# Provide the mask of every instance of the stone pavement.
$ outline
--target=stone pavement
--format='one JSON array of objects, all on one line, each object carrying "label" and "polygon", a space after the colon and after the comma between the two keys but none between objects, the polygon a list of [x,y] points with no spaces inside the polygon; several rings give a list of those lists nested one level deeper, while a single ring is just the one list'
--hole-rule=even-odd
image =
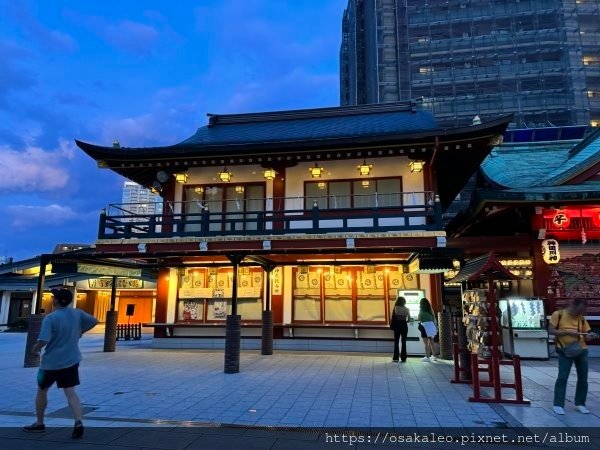
[{"label": "stone pavement", "polygon": [[[355,428],[368,429],[419,428],[463,430],[494,433],[519,427],[570,427],[573,431],[585,427],[600,427],[600,360],[591,360],[589,406],[593,413],[585,416],[572,411],[570,402],[565,417],[554,416],[550,411],[556,362],[524,362],[524,394],[533,401],[531,406],[518,406],[469,403],[470,386],[449,384],[452,366],[448,362],[424,363],[415,357],[406,364],[391,364],[389,356],[366,354],[280,353],[266,358],[255,352],[243,352],[241,360],[241,373],[232,375],[223,374],[223,351],[189,350],[157,350],[149,348],[149,339],[135,342],[119,343],[116,354],[102,353],[102,335],[94,334],[82,338],[81,345],[84,358],[81,367],[82,386],[78,388],[85,407],[85,423],[90,429],[84,441],[74,445],[102,445],[153,448],[234,448],[307,448],[326,445],[323,427],[330,429]],[[57,388],[50,391],[47,426],[53,427],[43,435],[26,435],[16,428],[32,422],[36,369],[22,369],[25,334],[0,333],[0,342],[3,389],[0,398],[0,427],[0,448],[34,448],[42,438],[44,448],[62,448],[69,439],[69,431],[58,427],[70,427],[72,423],[64,396]],[[280,427],[306,427],[314,432],[283,432]],[[573,398],[575,374],[569,382],[568,398]]]}]

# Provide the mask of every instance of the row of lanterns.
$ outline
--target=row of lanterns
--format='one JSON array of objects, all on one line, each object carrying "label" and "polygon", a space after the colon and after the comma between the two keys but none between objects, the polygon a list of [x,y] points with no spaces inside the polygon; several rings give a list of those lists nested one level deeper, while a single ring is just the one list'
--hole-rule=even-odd
[{"label": "row of lanterns", "polygon": [[[363,163],[357,166],[360,176],[369,176],[373,168],[373,164],[367,164],[365,159]],[[322,174],[324,173],[325,169],[317,163],[308,169],[312,178],[321,178]],[[216,174],[221,182],[230,182],[233,177],[233,173],[228,170],[226,166],[224,169]],[[411,172],[422,172],[426,161],[414,160],[409,163],[409,168]],[[268,168],[263,171],[264,180],[270,181],[275,179],[277,172],[272,168]],[[177,182],[183,184],[187,183],[188,175],[187,173],[176,173],[174,175]],[[364,187],[368,187],[368,184],[363,184]]]}]

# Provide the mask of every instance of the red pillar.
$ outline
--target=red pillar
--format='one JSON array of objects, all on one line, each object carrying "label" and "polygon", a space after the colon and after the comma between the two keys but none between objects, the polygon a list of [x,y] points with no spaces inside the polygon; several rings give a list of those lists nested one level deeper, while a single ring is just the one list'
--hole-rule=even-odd
[{"label": "red pillar", "polygon": [[[157,278],[157,288],[155,312],[155,323],[166,323],[167,319],[168,298],[169,286],[169,268],[161,268]],[[166,337],[166,332],[164,328],[155,328],[154,333],[154,337],[159,338]]]}]

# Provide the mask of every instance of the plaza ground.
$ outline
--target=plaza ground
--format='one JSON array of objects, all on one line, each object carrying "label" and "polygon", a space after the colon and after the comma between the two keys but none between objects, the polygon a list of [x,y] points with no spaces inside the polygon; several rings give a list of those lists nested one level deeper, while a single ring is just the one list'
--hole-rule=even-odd
[{"label": "plaza ground", "polygon": [[[410,358],[407,364],[393,364],[389,355],[369,354],[294,352],[278,352],[272,356],[261,356],[259,352],[242,352],[240,374],[223,374],[223,351],[151,349],[149,335],[138,341],[119,343],[116,353],[102,353],[103,335],[97,333],[84,336],[81,346],[84,359],[80,371],[82,382],[79,392],[85,407],[84,421],[89,428],[85,444],[154,448],[186,448],[194,442],[209,445],[216,438],[221,445],[217,448],[237,447],[242,443],[247,448],[309,448],[313,445],[325,445],[322,429],[439,428],[473,430],[484,432],[540,427],[565,428],[574,432],[600,427],[600,359],[590,359],[588,408],[593,412],[586,416],[573,411],[572,401],[576,377],[574,371],[568,385],[566,416],[555,416],[551,410],[556,361],[525,361],[523,367],[525,396],[532,401],[531,406],[468,403],[471,386],[448,383],[452,372],[451,362],[424,363],[418,358]],[[0,445],[6,448],[27,448],[43,439],[45,448],[60,448],[62,440],[67,439],[72,421],[63,393],[54,387],[50,392],[47,425],[53,428],[43,435],[26,435],[16,428],[32,423],[36,370],[22,368],[25,333],[0,333],[3,390],[0,400]],[[313,431],[284,433],[291,427],[303,427]],[[273,427],[279,427],[280,433],[273,433]]]}]

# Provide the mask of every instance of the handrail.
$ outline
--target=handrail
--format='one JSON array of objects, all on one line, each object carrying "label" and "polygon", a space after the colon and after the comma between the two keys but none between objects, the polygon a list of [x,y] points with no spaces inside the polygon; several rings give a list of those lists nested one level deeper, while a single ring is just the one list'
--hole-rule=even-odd
[{"label": "handrail", "polygon": [[[184,202],[165,202],[159,210],[156,204],[154,213],[148,213],[148,204],[112,204],[100,216],[99,239],[121,239],[147,237],[168,237],[270,234],[348,232],[352,231],[435,230],[442,230],[441,206],[438,198],[431,192],[408,193],[378,194],[363,202],[367,206],[361,206],[357,196],[290,197],[269,199],[239,199],[220,201],[211,206],[222,206],[217,210],[210,211],[211,202],[188,201]],[[300,208],[293,207],[301,203]]]}]

